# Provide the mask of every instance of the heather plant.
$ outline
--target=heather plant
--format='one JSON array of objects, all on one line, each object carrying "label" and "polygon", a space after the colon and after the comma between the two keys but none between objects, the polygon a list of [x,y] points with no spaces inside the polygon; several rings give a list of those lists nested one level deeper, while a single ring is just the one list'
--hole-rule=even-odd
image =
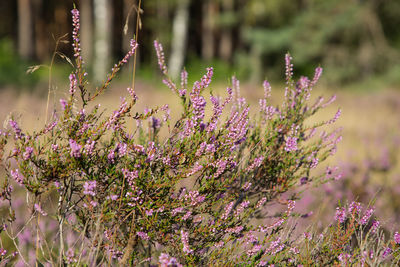
[{"label": "heather plant", "polygon": [[[285,55],[286,79],[285,97],[281,106],[271,106],[270,101],[271,87],[267,81],[263,82],[264,96],[260,101],[256,116],[251,116],[249,106],[241,95],[239,81],[234,77],[225,97],[208,94],[211,107],[207,106],[206,90],[210,88],[214,69],[209,67],[203,77],[190,88],[187,83],[188,72],[182,71],[180,85],[169,78],[161,43],[154,42],[163,81],[181,101],[182,113],[178,118],[171,118],[168,105],[142,111],[134,110],[138,98],[133,88],[127,88],[127,95],[116,110],[108,115],[95,100],[108,88],[119,70],[136,51],[137,43],[132,40],[130,51],[111,71],[101,86],[91,90],[87,81],[79,40],[79,10],[73,9],[72,13],[74,30],[72,34],[76,69],[69,76],[70,85],[67,99],[60,99],[60,108],[42,130],[30,133],[23,130],[15,119],[11,118],[1,133],[0,145],[6,176],[2,185],[1,200],[9,206],[2,218],[2,244],[9,243],[9,252],[1,248],[0,260],[15,261],[28,265],[30,260],[42,264],[75,265],[157,265],[166,266],[195,265],[265,265],[326,264],[353,260],[358,264],[367,249],[372,249],[377,257],[383,255],[382,247],[370,248],[376,240],[382,240],[382,234],[365,234],[365,226],[370,220],[372,212],[349,209],[344,218],[337,215],[337,223],[333,223],[322,236],[309,232],[296,241],[294,226],[299,216],[294,212],[296,200],[301,197],[300,191],[308,184],[315,185],[340,178],[340,174],[334,167],[327,167],[325,172],[318,174],[314,169],[336,151],[336,147],[341,138],[339,130],[326,131],[340,117],[340,110],[329,120],[313,124],[308,121],[317,111],[334,102],[334,97],[326,102],[322,97],[310,103],[310,95],[323,70],[318,67],[313,78],[300,77],[298,81],[294,80],[290,54]],[[15,210],[16,196],[13,192],[12,182],[18,184],[26,195],[27,210],[23,221]],[[286,209],[269,220],[264,220],[268,213],[267,205],[275,202],[285,205]],[[390,251],[390,259],[399,259],[398,238],[391,242],[381,241]],[[132,123],[135,129],[127,130]],[[168,134],[162,135],[162,128]]]}]

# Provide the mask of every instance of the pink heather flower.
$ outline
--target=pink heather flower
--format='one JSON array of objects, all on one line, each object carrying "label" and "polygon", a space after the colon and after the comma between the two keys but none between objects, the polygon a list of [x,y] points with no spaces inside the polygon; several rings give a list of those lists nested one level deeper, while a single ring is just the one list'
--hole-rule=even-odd
[{"label": "pink heather flower", "polygon": [[21,130],[17,122],[13,120],[11,120],[10,119],[9,124],[15,133],[15,138],[20,140],[23,135]]},{"label": "pink heather flower", "polygon": [[260,167],[263,162],[264,158],[264,156],[260,156],[260,157],[255,158],[252,164],[245,169],[248,171],[250,171],[255,169],[259,167]]},{"label": "pink heather flower", "polygon": [[47,213],[41,208],[39,204],[35,203],[34,205],[34,209],[42,215],[45,216],[47,216]]},{"label": "pink heather flower", "polygon": [[184,208],[180,207],[176,208],[171,211],[172,216],[174,216],[178,213],[182,213],[184,210]]},{"label": "pink heather flower", "polygon": [[227,160],[221,159],[216,163],[217,170],[214,175],[215,178],[218,178],[225,170],[227,166],[228,162]]},{"label": "pink heather flower", "polygon": [[[371,232],[375,234],[378,230],[380,226],[380,222],[375,220],[372,224],[371,231]],[[400,235],[399,237],[399,242],[400,240]]]},{"label": "pink heather flower", "polygon": [[250,232],[245,236],[246,244],[253,244],[258,242],[258,238],[251,232]]},{"label": "pink heather flower", "polygon": [[333,95],[328,101],[321,106],[323,108],[324,108],[336,101],[336,95]]},{"label": "pink heather flower", "polygon": [[[285,56],[285,74],[288,87],[289,86],[291,82],[293,74],[293,64],[291,62],[292,58],[288,52]],[[288,94],[286,93],[285,93],[286,95]]]},{"label": "pink heather flower", "polygon": [[44,133],[46,134],[47,133],[53,130],[58,123],[59,122],[57,118],[56,120],[55,120],[47,125],[46,126],[43,132]]},{"label": "pink heather flower", "polygon": [[262,246],[260,245],[254,245],[251,249],[246,252],[247,255],[249,256],[253,256],[255,255],[261,250]]},{"label": "pink heather flower", "polygon": [[384,259],[389,256],[392,252],[391,248],[387,247],[387,249],[386,247],[383,253],[382,256],[383,260]]},{"label": "pink heather flower", "polygon": [[226,243],[223,241],[221,241],[217,243],[214,245],[214,247],[219,248],[220,248]]},{"label": "pink heather flower", "polygon": [[184,266],[180,264],[174,257],[170,257],[169,255],[165,253],[161,253],[159,257],[159,259],[160,267],[171,267],[169,266],[177,267],[181,267]]},{"label": "pink heather flower", "polygon": [[311,170],[312,169],[316,168],[319,162],[319,159],[315,157],[314,158],[313,157],[310,165]]},{"label": "pink heather flower", "polygon": [[250,202],[249,201],[245,201],[241,203],[238,207],[235,212],[235,217],[237,217],[243,212],[245,208],[247,208]]},{"label": "pink heather flower", "polygon": [[355,215],[359,214],[361,211],[361,203],[353,201],[349,206],[348,211],[349,214],[353,214],[354,210],[355,212],[354,216]]},{"label": "pink heather flower", "polygon": [[238,226],[233,228],[228,228],[224,231],[227,233],[233,233],[238,234],[245,228],[242,226]]},{"label": "pink heather flower", "polygon": [[191,201],[190,205],[193,206],[197,205],[201,203],[205,200],[205,197],[201,195],[200,195],[198,191],[192,191],[184,197],[186,200],[190,199]]},{"label": "pink heather flower", "polygon": [[263,83],[264,93],[264,98],[266,99],[270,97],[271,95],[271,86],[269,82],[265,80]]},{"label": "pink heather flower", "polygon": [[397,232],[395,232],[394,235],[394,237],[393,237],[396,244],[400,244],[400,234]]},{"label": "pink heather flower", "polygon": [[26,160],[30,159],[33,152],[33,148],[31,147],[27,147],[26,146],[25,151],[23,154],[23,159]]},{"label": "pink heather flower", "polygon": [[189,211],[182,217],[182,221],[183,219],[184,221],[188,219],[192,214],[192,213],[193,212]]},{"label": "pink heather flower", "polygon": [[114,201],[118,199],[118,195],[111,195],[106,197],[107,200],[111,200]]},{"label": "pink heather flower", "polygon": [[181,95],[181,91],[185,90],[186,93],[186,90],[185,89],[187,88],[188,80],[187,81],[188,77],[188,74],[186,70],[182,70],[181,75],[181,90],[179,92],[180,96],[184,96],[184,94]]},{"label": "pink heather flower", "polygon": [[127,144],[123,143],[119,143],[117,146],[118,153],[119,157],[122,157],[126,155],[127,153]]},{"label": "pink heather flower", "polygon": [[201,166],[198,162],[196,162],[193,167],[191,171],[187,174],[187,177],[189,177],[202,170],[203,168],[202,164]]},{"label": "pink heather flower", "polygon": [[3,248],[0,248],[0,258],[3,257],[7,254],[7,250]]},{"label": "pink heather flower", "polygon": [[286,213],[287,217],[288,216],[291,214],[295,207],[296,203],[296,201],[292,200],[288,200],[288,205]]},{"label": "pink heather flower", "polygon": [[233,207],[234,203],[234,201],[230,202],[224,209],[224,212],[222,216],[221,217],[222,220],[226,220],[228,217]]},{"label": "pink heather flower", "polygon": [[111,163],[115,163],[115,151],[113,150],[111,150],[107,156],[108,161]]},{"label": "pink heather flower", "polygon": [[93,155],[95,143],[96,142],[90,139],[88,140],[87,140],[85,145],[84,147],[84,151],[83,151],[85,155],[89,156]]},{"label": "pink heather flower", "polygon": [[252,184],[253,183],[247,182],[242,186],[243,191],[244,190],[245,191],[249,190]]},{"label": "pink heather flower", "polygon": [[71,264],[75,262],[77,262],[77,258],[76,260],[75,255],[73,248],[69,248],[66,254],[66,260],[67,264]]},{"label": "pink heather flower", "polygon": [[263,206],[267,199],[265,198],[267,197],[264,197],[258,201],[255,207],[257,209]]},{"label": "pink heather flower", "polygon": [[206,148],[206,152],[211,153],[215,153],[216,151],[215,145],[213,144],[207,144]]},{"label": "pink heather flower", "polygon": [[190,254],[194,252],[192,251],[194,250],[190,249],[189,244],[189,234],[183,230],[181,230],[181,239],[183,246],[183,252],[186,254]]},{"label": "pink heather flower", "polygon": [[162,81],[171,91],[175,93],[176,89],[176,85],[169,79],[163,79]]},{"label": "pink heather flower", "polygon": [[348,263],[347,261],[350,259],[351,255],[346,253],[341,253],[338,257],[339,261],[343,264],[341,265],[347,266],[347,262]]},{"label": "pink heather flower", "polygon": [[[120,61],[120,65],[124,64],[128,62],[129,58],[133,56],[136,50],[138,45],[134,39],[131,39],[130,42],[130,48],[131,48],[122,60]],[[132,97],[132,98],[136,100],[136,98],[134,93],[132,89],[128,90],[128,91]]]},{"label": "pink heather flower", "polygon": [[23,181],[24,177],[19,173],[19,169],[14,169],[16,170],[11,170],[10,173],[12,177],[18,184],[22,186],[23,185]]},{"label": "pink heather flower", "polygon": [[369,209],[365,212],[363,217],[361,218],[360,223],[362,225],[364,225],[368,222],[374,211],[374,210],[375,209],[371,208]]},{"label": "pink heather flower", "polygon": [[138,170],[130,171],[126,169],[122,169],[122,172],[125,178],[128,182],[129,185],[133,188],[135,185],[135,180],[139,175],[139,174]]},{"label": "pink heather flower", "polygon": [[341,222],[339,223],[344,223],[346,219],[346,209],[344,207],[342,208],[337,207],[336,209],[335,220]]},{"label": "pink heather flower", "polygon": [[81,157],[81,150],[82,146],[78,144],[75,140],[71,139],[70,138],[69,143],[71,151],[70,154],[72,157],[79,158]]},{"label": "pink heather flower", "polygon": [[70,83],[70,87],[69,92],[72,96],[76,91],[77,85],[77,82],[75,74],[70,74],[69,77]]},{"label": "pink heather flower", "polygon": [[340,116],[341,114],[341,109],[338,109],[337,113],[335,114],[334,118],[333,118],[327,122],[329,123],[327,124],[332,124],[336,122]]},{"label": "pink heather flower", "polygon": [[276,221],[276,222],[271,225],[266,227],[262,226],[259,226],[259,230],[264,233],[271,229],[275,229],[281,226],[285,221],[285,219],[281,218]]},{"label": "pink heather flower", "polygon": [[63,111],[65,110],[67,105],[67,101],[61,98],[59,101]]},{"label": "pink heather flower", "polygon": [[145,211],[146,216],[152,216],[152,215],[154,212],[154,210],[152,209],[148,210]]},{"label": "pink heather flower", "polygon": [[268,248],[266,252],[272,253],[270,254],[272,255],[276,255],[274,254],[278,253],[283,250],[283,249],[285,245],[280,243],[282,242],[281,241],[279,237],[278,239],[270,243],[270,247]]},{"label": "pink heather flower", "polygon": [[83,186],[84,189],[83,194],[88,195],[94,196],[96,195],[95,191],[97,184],[98,183],[94,180],[95,181],[86,181]]},{"label": "pink heather flower", "polygon": [[75,9],[74,9],[70,12],[72,13],[73,29],[72,35],[73,39],[74,57],[79,59],[82,60],[80,51],[81,52],[79,36],[80,24],[80,15],[79,10]]},{"label": "pink heather flower", "polygon": [[311,87],[312,87],[317,83],[321,76],[323,71],[323,69],[324,68],[318,67],[315,69],[315,73],[312,81],[311,82]]},{"label": "pink heather flower", "polygon": [[105,125],[106,127],[106,129],[110,129],[111,127],[115,130],[121,127],[120,126],[118,123],[119,120],[122,115],[128,111],[128,103],[127,103],[125,98],[121,98],[121,103],[118,110],[115,110],[108,120]]},{"label": "pink heather flower", "polygon": [[149,240],[150,239],[147,233],[143,232],[139,232],[141,231],[137,232],[137,237],[138,235],[141,239],[145,240]]},{"label": "pink heather flower", "polygon": [[160,69],[163,73],[163,74],[167,75],[168,73],[167,68],[165,63],[165,59],[163,49],[163,45],[156,40],[154,41],[154,45],[156,52],[158,60],[158,62]]},{"label": "pink heather flower", "polygon": [[291,247],[289,251],[294,254],[296,255],[300,253],[299,249],[295,247],[292,247],[292,249]]},{"label": "pink heather flower", "polygon": [[296,151],[298,149],[297,146],[297,138],[295,137],[287,137],[286,140],[285,146],[285,150],[288,152],[292,151]]}]

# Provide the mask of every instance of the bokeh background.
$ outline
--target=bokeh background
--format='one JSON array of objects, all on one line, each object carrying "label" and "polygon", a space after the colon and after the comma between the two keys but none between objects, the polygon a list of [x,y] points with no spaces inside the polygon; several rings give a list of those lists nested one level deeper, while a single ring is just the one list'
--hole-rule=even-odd
[{"label": "bokeh background", "polygon": [[[137,24],[138,0],[0,0],[0,120],[4,121],[10,115],[16,116],[25,130],[38,129],[44,124],[47,102],[51,109],[58,109],[58,99],[64,96],[68,87],[68,74],[73,70],[67,59],[72,57],[71,36],[72,24],[70,11],[74,5],[81,10],[81,38],[83,54],[92,88],[103,80],[113,64],[119,60],[129,48],[129,40],[134,37],[137,25],[139,45],[135,88],[139,97],[138,109],[168,103],[174,108],[177,101],[167,87],[162,84],[153,45],[155,38],[164,45],[171,76],[177,78],[183,66],[188,70],[191,83],[202,76],[207,66],[215,66],[214,91],[223,92],[233,74],[242,81],[242,92],[255,107],[263,93],[260,84],[266,78],[273,84],[273,100],[277,103],[282,100],[284,75],[284,54],[289,51],[293,57],[296,75],[312,76],[315,67],[321,65],[325,70],[313,96],[337,94],[337,102],[316,116],[315,120],[328,120],[335,114],[339,105],[342,109],[342,115],[337,124],[343,128],[343,140],[337,153],[330,162],[343,172],[342,179],[307,192],[301,203],[301,211],[315,221],[332,220],[337,201],[356,200],[376,206],[377,213],[392,229],[400,219],[400,169],[398,164],[400,151],[400,0],[142,0],[139,23]],[[116,82],[99,102],[109,110],[119,105],[119,97],[125,94],[125,88],[131,85],[133,65],[129,64],[118,76]]]}]

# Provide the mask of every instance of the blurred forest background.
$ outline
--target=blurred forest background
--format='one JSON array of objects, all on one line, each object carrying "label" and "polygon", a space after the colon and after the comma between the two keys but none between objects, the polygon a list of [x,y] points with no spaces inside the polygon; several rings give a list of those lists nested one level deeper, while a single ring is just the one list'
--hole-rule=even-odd
[{"label": "blurred forest background", "polygon": [[[400,1],[396,0],[199,0],[143,0],[139,38],[139,60],[141,77],[150,80],[157,71],[154,51],[152,43],[156,38],[164,44],[171,74],[177,77],[182,66],[188,66],[188,71],[202,71],[203,67],[213,65],[216,69],[217,78],[225,79],[234,73],[241,79],[254,84],[266,78],[273,81],[282,79],[283,57],[288,50],[293,56],[297,72],[310,76],[317,63],[325,68],[324,81],[331,86],[341,86],[365,81],[378,80],[387,84],[400,84]],[[89,72],[95,81],[100,81],[115,61],[121,58],[129,48],[129,41],[134,35],[136,26],[137,0],[0,0],[0,88],[9,85],[20,87],[32,87],[42,79],[47,79],[47,72],[26,76],[25,71],[30,64],[49,64],[55,48],[57,39],[71,32],[71,10],[74,4],[81,10],[81,37],[84,59],[89,65]],[[56,50],[69,57],[73,56],[71,45],[62,41]],[[62,75],[69,72],[65,59],[63,64],[57,64]],[[56,62],[60,63],[62,59],[58,56]],[[64,40],[72,39],[69,34]]]}]

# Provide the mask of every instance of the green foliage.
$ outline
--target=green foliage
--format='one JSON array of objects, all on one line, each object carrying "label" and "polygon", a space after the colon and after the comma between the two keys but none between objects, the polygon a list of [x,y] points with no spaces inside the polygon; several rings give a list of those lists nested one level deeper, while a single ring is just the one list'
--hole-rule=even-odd
[{"label": "green foliage", "polygon": [[11,41],[7,39],[2,39],[0,42],[0,88],[9,85],[16,85],[19,87],[27,88],[31,88],[38,83],[40,78],[37,73],[27,74],[27,70],[29,65],[28,62],[21,60],[16,54]]}]

